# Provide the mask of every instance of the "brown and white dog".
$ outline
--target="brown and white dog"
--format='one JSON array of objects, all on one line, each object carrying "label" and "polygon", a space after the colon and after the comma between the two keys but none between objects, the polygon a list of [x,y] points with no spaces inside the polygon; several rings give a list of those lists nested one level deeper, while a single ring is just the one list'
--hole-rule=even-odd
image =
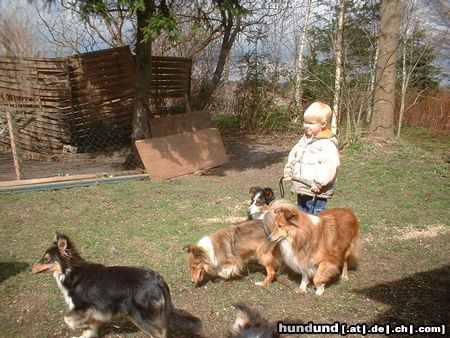
[{"label": "brown and white dog", "polygon": [[338,276],[342,268],[341,278],[348,280],[348,268],[356,265],[358,250],[358,223],[355,215],[351,210],[343,208],[329,209],[322,212],[317,216],[307,214],[301,211],[294,205],[284,202],[274,202],[270,208],[273,212],[272,217],[265,217],[265,226],[271,242],[278,244],[286,265],[303,276],[298,290],[304,294],[311,278],[315,286],[317,295],[323,295],[325,285]]},{"label": "brown and white dog", "polygon": [[276,278],[276,271],[281,261],[281,256],[276,243],[271,243],[268,239],[262,222],[258,220],[248,220],[218,231],[211,235],[202,237],[196,245],[186,245],[184,248],[188,254],[187,260],[191,273],[191,281],[197,286],[203,285],[207,281],[208,277],[220,277],[224,279],[229,279],[233,277],[243,275],[246,267],[251,257],[255,255],[260,264],[265,267],[267,274],[266,278],[261,282],[255,284],[267,286]]}]

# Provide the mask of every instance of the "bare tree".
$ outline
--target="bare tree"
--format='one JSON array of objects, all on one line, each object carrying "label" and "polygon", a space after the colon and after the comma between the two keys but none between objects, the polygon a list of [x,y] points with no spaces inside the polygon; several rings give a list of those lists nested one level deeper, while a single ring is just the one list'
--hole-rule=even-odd
[{"label": "bare tree", "polygon": [[399,25],[401,13],[401,0],[383,0],[381,12],[381,27],[379,47],[380,49],[376,72],[376,81],[374,96],[374,106],[370,129],[370,137],[375,138],[389,139],[394,137],[395,90],[396,78],[396,65],[399,36]]},{"label": "bare tree", "polygon": [[302,105],[303,95],[303,89],[302,82],[304,74],[305,65],[304,60],[304,52],[307,38],[309,21],[311,12],[312,4],[312,0],[307,0],[306,6],[301,33],[297,33],[298,38],[296,40],[296,54],[295,73],[294,96],[294,115],[299,116],[303,109]]},{"label": "bare tree", "polygon": [[377,43],[375,49],[375,54],[370,73],[370,83],[368,87],[367,102],[367,109],[366,122],[369,123],[371,119],[373,111],[373,103],[374,103],[373,99],[376,81],[376,66],[378,62],[379,52],[379,43]]},{"label": "bare tree", "polygon": [[36,12],[40,23],[38,29],[42,36],[53,49],[53,54],[58,55],[64,54],[88,52],[98,50],[102,45],[106,48],[123,46],[129,44],[133,44],[136,29],[132,14],[118,2],[116,6],[109,11],[100,13],[94,16],[85,15],[82,11],[79,2],[73,0],[69,1],[65,0],[55,0],[49,12],[47,5],[45,9],[35,3]]},{"label": "bare tree", "polygon": [[219,52],[215,56],[216,60],[210,76],[202,79],[198,93],[193,102],[193,107],[197,110],[201,110],[206,107],[222,79],[222,76],[228,60],[233,45],[240,33],[244,33],[254,27],[260,25],[266,27],[282,13],[288,8],[288,4],[266,1],[248,0],[250,1],[240,1],[242,7],[238,11],[227,4],[227,2],[218,1],[216,5],[212,2],[214,8],[204,10],[205,19],[209,26],[211,37],[216,36],[219,38],[220,42]]},{"label": "bare tree", "polygon": [[30,19],[30,14],[25,8],[20,6],[17,2],[14,7],[13,5],[3,9],[0,13],[0,55],[17,56],[37,56],[41,54],[36,45],[36,38],[33,33],[34,29],[32,22]]},{"label": "bare tree", "polygon": [[345,14],[345,0],[340,0],[339,5],[339,14],[337,34],[335,51],[336,55],[336,63],[335,84],[332,119],[331,124],[331,129],[335,134],[337,131],[337,122],[339,114],[340,101],[341,97],[341,90],[343,78],[343,72],[344,68],[343,61],[344,50],[343,45],[343,37]]}]

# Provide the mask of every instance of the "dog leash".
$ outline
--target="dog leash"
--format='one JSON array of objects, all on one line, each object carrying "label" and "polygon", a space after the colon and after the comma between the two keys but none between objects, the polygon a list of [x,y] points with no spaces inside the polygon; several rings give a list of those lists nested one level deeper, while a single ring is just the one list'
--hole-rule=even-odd
[{"label": "dog leash", "polygon": [[[284,198],[285,192],[284,186],[283,184],[284,176],[279,179],[279,186],[280,194],[281,198]],[[317,194],[314,194],[313,198],[314,204],[314,209],[316,202]],[[292,181],[298,182],[302,182],[302,180],[296,178],[292,178]]]},{"label": "dog leash", "polygon": [[[285,188],[284,190],[283,179],[285,178],[284,176],[279,179],[279,186],[280,194],[281,198],[284,198],[285,194]],[[293,177],[291,180],[297,182],[306,183],[303,180],[296,178]],[[308,184],[307,182],[306,184]]]},{"label": "dog leash", "polygon": [[284,198],[285,192],[284,188],[283,183],[284,176],[280,178],[279,181],[279,186],[280,194],[281,198]]}]

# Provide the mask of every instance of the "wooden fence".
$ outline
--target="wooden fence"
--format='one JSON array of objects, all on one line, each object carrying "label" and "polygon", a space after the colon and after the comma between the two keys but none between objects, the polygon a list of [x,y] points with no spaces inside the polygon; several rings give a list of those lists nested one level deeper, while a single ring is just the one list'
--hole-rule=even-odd
[{"label": "wooden fence", "polygon": [[[69,80],[68,73],[68,64],[66,60],[48,59],[16,58],[0,57],[0,126],[6,125],[6,113],[10,113],[15,124],[15,128],[18,132],[16,144],[22,151],[36,153],[48,153],[61,152],[61,144],[69,144],[71,140],[68,115],[71,109]],[[8,149],[10,142],[9,133],[4,132],[0,137],[0,149]]]},{"label": "wooden fence", "polygon": [[[0,57],[0,133],[7,122],[5,113],[10,112],[16,125],[17,135],[16,144],[22,151],[25,156],[61,154],[65,144],[76,147],[78,152],[100,151],[121,145],[130,144],[131,138],[135,76],[134,60],[128,46],[77,55],[59,59],[40,59]],[[156,117],[188,112],[192,59],[180,58],[154,57],[152,61],[151,104]],[[3,131],[0,136],[0,151],[9,151],[11,142],[9,134]]]},{"label": "wooden fence", "polygon": [[152,74],[150,90],[151,100],[153,104],[153,110],[156,116],[160,116],[190,112],[190,97],[191,77],[192,59],[188,58],[170,57],[172,58],[162,57],[152,57]]},{"label": "wooden fence", "polygon": [[72,105],[71,118],[71,133],[74,139],[73,144],[77,147],[79,152],[87,152],[98,151],[110,147],[130,143],[132,126],[134,89],[135,85],[135,69],[133,59],[129,48],[116,48],[89,53],[76,55],[68,58]]}]

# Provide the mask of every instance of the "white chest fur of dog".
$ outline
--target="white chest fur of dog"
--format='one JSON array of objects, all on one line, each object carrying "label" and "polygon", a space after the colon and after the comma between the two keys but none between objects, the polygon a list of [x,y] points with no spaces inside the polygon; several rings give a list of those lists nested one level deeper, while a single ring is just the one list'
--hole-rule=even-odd
[{"label": "white chest fur of dog", "polygon": [[64,281],[66,276],[64,274],[56,272],[54,272],[53,275],[56,281],[57,285],[61,291],[64,297],[64,299],[69,308],[69,310],[72,310],[74,308],[74,304],[72,299],[69,294],[68,290],[63,284]]},{"label": "white chest fur of dog", "polygon": [[280,242],[280,248],[284,259],[286,264],[293,270],[298,273],[302,274],[302,280],[304,275],[307,278],[311,278],[315,275],[316,269],[315,267],[307,266],[303,266],[301,262],[297,257],[294,252],[292,248],[292,240],[288,238]]}]

